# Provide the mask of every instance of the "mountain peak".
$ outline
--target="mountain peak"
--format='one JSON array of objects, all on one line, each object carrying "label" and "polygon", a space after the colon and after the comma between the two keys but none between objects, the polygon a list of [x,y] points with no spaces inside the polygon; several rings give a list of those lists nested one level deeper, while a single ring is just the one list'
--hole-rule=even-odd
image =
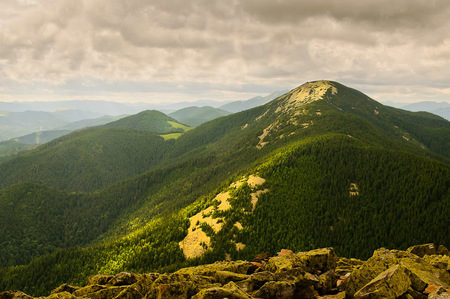
[{"label": "mountain peak", "polygon": [[288,103],[291,104],[296,103],[301,105],[319,100],[323,98],[323,97],[330,88],[333,95],[338,92],[336,87],[329,81],[323,80],[318,81],[308,82],[294,89],[288,93],[290,96],[288,99]]}]

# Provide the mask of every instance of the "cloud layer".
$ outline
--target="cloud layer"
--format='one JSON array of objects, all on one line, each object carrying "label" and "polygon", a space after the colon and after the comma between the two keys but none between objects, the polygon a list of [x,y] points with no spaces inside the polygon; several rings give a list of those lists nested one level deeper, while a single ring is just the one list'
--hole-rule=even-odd
[{"label": "cloud layer", "polygon": [[450,100],[449,88],[450,66],[450,2],[446,0],[363,0],[323,0],[309,1],[287,0],[234,0],[226,1],[194,0],[190,1],[178,0],[5,0],[0,2],[0,96],[16,98],[27,95],[62,97],[81,95],[107,96],[119,93],[139,96],[157,94],[174,94],[174,98],[216,97],[224,99],[294,87],[304,82],[319,79],[333,79],[363,90],[381,100]]}]

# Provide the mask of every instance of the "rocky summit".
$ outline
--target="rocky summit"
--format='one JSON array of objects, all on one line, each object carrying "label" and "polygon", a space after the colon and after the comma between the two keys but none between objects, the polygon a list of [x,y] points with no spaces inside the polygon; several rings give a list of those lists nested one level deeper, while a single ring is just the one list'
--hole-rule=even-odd
[{"label": "rocky summit", "polygon": [[[433,243],[410,247],[406,251],[382,249],[377,249],[367,261],[338,257],[331,247],[296,253],[284,249],[275,256],[271,257],[267,254],[260,254],[252,261],[219,261],[215,263],[182,269],[170,274],[151,273],[147,274],[135,274],[124,272],[114,275],[99,274],[89,278],[83,287],[64,284],[53,290],[49,296],[40,298],[90,298],[94,299],[113,298],[275,298],[398,298],[406,299],[415,298],[450,298],[450,252],[443,246],[436,247]],[[20,291],[8,291],[0,294],[0,299],[34,298]]]}]

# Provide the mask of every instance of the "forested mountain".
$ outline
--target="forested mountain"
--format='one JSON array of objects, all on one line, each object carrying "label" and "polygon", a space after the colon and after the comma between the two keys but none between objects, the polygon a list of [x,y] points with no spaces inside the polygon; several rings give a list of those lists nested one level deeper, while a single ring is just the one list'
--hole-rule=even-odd
[{"label": "forested mountain", "polygon": [[230,112],[220,109],[207,106],[199,107],[193,106],[191,107],[187,107],[168,114],[168,116],[172,117],[178,121],[184,124],[195,127],[205,122],[213,119],[231,114]]},{"label": "forested mountain", "polygon": [[[380,246],[403,249],[411,245],[429,242],[449,246],[450,168],[450,123],[431,114],[409,112],[385,106],[357,91],[335,82],[318,81],[305,84],[265,105],[210,121],[184,133],[176,139],[165,140],[154,133],[130,129],[99,128],[79,131],[49,143],[26,155],[0,164],[3,188],[0,193],[1,226],[0,245],[0,264],[7,267],[0,270],[0,290],[19,289],[34,295],[43,295],[62,283],[82,284],[89,275],[100,273],[171,271],[180,267],[221,260],[228,253],[232,258],[249,259],[258,253],[268,251],[275,253],[283,248],[301,251],[319,247],[334,247],[338,254],[351,257],[368,258]],[[45,165],[25,168],[39,160],[49,164],[53,158],[64,166],[75,165],[76,175],[66,180],[67,168],[47,173],[33,183],[26,182]],[[95,183],[115,172],[110,168],[101,172],[120,152],[127,152],[119,159],[129,159],[115,167],[126,175],[127,179]],[[54,156],[55,150],[61,148],[68,153],[64,156]],[[51,175],[54,182],[65,181],[61,186],[49,184]],[[87,192],[75,192],[84,184]],[[86,169],[96,169],[97,173],[86,173]],[[17,173],[10,169],[29,169]]]},{"label": "forested mountain", "polygon": [[161,112],[154,110],[146,110],[135,115],[129,116],[113,122],[104,125],[104,127],[109,128],[129,128],[138,130],[154,132],[160,134],[183,133],[190,128],[180,123],[176,120],[168,116]]}]

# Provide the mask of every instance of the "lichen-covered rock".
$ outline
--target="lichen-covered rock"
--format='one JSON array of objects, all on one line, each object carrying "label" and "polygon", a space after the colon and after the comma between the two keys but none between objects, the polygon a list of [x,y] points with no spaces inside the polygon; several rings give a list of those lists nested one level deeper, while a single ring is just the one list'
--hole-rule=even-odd
[{"label": "lichen-covered rock", "polygon": [[239,287],[241,289],[245,292],[250,293],[259,289],[267,282],[277,280],[277,277],[272,273],[268,271],[262,271],[264,272],[259,272],[249,275],[247,279],[235,282]]},{"label": "lichen-covered rock", "polygon": [[80,287],[74,286],[72,286],[68,284],[64,284],[51,291],[51,294],[61,293],[63,292],[67,292],[71,294],[78,289],[80,289]]},{"label": "lichen-covered rock", "polygon": [[106,286],[102,285],[88,285],[84,287],[76,290],[72,293],[77,297],[81,297],[89,295],[87,294],[92,294],[100,290],[108,288]]},{"label": "lichen-covered rock", "polygon": [[77,298],[72,294],[66,291],[61,292],[55,293],[54,293],[47,297],[47,299],[73,299]]},{"label": "lichen-covered rock", "polygon": [[[132,288],[140,294],[144,295],[148,293],[149,292],[154,281],[158,279],[161,275],[162,274],[154,273],[151,273],[147,274],[142,274],[138,276],[138,281],[132,285],[131,286]],[[129,292],[134,293],[134,292],[131,288]]]},{"label": "lichen-covered rock", "polygon": [[110,287],[103,289],[100,290],[93,293],[88,294],[85,296],[91,299],[103,299],[114,298],[120,294],[120,293],[128,288],[128,286],[110,286]]},{"label": "lichen-covered rock", "polygon": [[334,248],[324,248],[320,249],[317,249],[306,252],[301,252],[297,254],[306,272],[315,273],[321,272],[322,273],[332,269],[335,269],[338,258],[333,249]]},{"label": "lichen-covered rock", "polygon": [[373,279],[361,289],[353,296],[356,298],[369,298],[373,299],[378,298],[396,298],[400,296],[406,292],[410,286],[411,282],[404,270],[400,265],[396,265],[383,272]]},{"label": "lichen-covered rock", "polygon": [[432,284],[442,286],[448,288],[450,284],[450,274],[443,270],[438,269],[434,267],[422,259],[418,258],[411,257],[409,258],[404,258],[400,259],[399,263],[405,268],[405,272],[409,277],[411,281],[411,287],[417,291],[422,292],[428,285]]},{"label": "lichen-covered rock", "polygon": [[437,254],[437,251],[435,245],[431,243],[428,244],[416,245],[408,248],[406,251],[414,254],[420,257],[422,257],[427,254],[428,255],[433,255]]},{"label": "lichen-covered rock", "polygon": [[450,295],[448,291],[442,287],[440,287],[436,289],[431,293],[428,296],[429,299],[450,299]]},{"label": "lichen-covered rock", "polygon": [[349,277],[339,286],[340,289],[345,291],[352,296],[365,285],[378,275],[386,270],[392,266],[396,264],[397,260],[396,256],[389,250],[384,248],[382,248],[375,251],[372,257],[357,269],[353,271]]},{"label": "lichen-covered rock", "polygon": [[86,285],[105,285],[115,276],[111,275],[103,274],[97,274],[99,275],[95,275],[88,278],[85,284]]},{"label": "lichen-covered rock", "polygon": [[292,254],[290,255],[278,256],[270,258],[267,265],[266,265],[265,269],[273,273],[285,273],[292,270],[296,268],[301,268],[301,271],[304,272],[303,267],[302,269],[303,264],[299,258],[296,254]]},{"label": "lichen-covered rock", "polygon": [[242,274],[246,274],[251,265],[251,263],[247,261],[232,261],[228,262],[226,261],[217,262],[212,264],[204,265],[193,267],[184,268],[177,271],[174,273],[183,274],[197,275],[208,276],[214,276],[216,271],[228,271]]},{"label": "lichen-covered rock", "polygon": [[335,273],[340,276],[344,276],[348,273],[350,273],[359,268],[359,267],[365,262],[358,259],[352,258],[339,258],[336,264]]},{"label": "lichen-covered rock", "polygon": [[20,291],[6,291],[1,293],[0,294],[0,299],[32,299],[34,298]]},{"label": "lichen-covered rock", "polygon": [[216,278],[219,283],[224,284],[225,284],[231,281],[235,281],[233,282],[244,280],[249,278],[249,275],[245,274],[236,273],[228,271],[217,271],[215,275]]},{"label": "lichen-covered rock", "polygon": [[439,255],[443,255],[450,256],[450,252],[445,246],[441,245],[440,245],[437,250],[437,254]]},{"label": "lichen-covered rock", "polygon": [[330,292],[334,289],[335,289],[337,285],[337,281],[339,277],[331,270],[329,270],[319,276],[319,291],[321,294],[325,294]]},{"label": "lichen-covered rock", "polygon": [[126,272],[121,272],[109,280],[107,284],[109,285],[116,286],[131,285],[137,282],[138,280],[138,275]]},{"label": "lichen-covered rock", "polygon": [[425,255],[422,259],[436,268],[445,270],[448,272],[450,272],[450,256],[446,255]]},{"label": "lichen-covered rock", "polygon": [[254,295],[254,297],[259,298],[292,298],[294,295],[296,289],[295,282],[281,281],[269,281],[262,286]]},{"label": "lichen-covered rock", "polygon": [[247,299],[251,298],[247,293],[243,291],[233,282],[229,282],[229,283],[222,287],[215,287],[204,289],[202,290],[192,297],[192,299],[220,299],[224,298],[235,299]]},{"label": "lichen-covered rock", "polygon": [[190,281],[181,281],[179,282],[174,282],[167,284],[158,284],[153,286],[151,291],[146,294],[146,298],[189,298],[199,292],[199,288],[194,282]]},{"label": "lichen-covered rock", "polygon": [[346,293],[344,292],[340,292],[336,294],[326,295],[318,298],[321,299],[345,299],[346,297]]}]

